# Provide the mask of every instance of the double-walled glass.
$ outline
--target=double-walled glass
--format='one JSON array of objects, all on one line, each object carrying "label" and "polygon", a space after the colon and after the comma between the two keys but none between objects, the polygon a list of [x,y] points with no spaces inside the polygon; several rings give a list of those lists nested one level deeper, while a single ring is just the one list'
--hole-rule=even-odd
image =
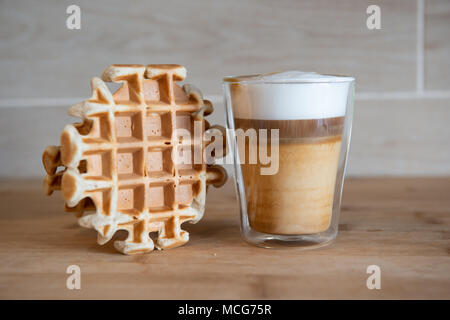
[{"label": "double-walled glass", "polygon": [[223,84],[226,107],[229,145],[234,159],[235,178],[241,217],[241,231],[245,240],[258,246],[269,247],[281,245],[293,245],[309,248],[322,246],[332,241],[337,235],[342,192],[352,125],[354,90],[354,78],[341,76],[315,76],[300,80],[285,79],[281,77],[242,76],[224,78]]}]

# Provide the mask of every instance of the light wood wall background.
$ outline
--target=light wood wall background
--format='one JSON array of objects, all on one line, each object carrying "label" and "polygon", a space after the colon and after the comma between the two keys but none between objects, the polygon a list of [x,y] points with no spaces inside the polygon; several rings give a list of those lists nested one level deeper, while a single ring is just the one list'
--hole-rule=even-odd
[{"label": "light wood wall background", "polygon": [[[67,107],[90,96],[89,77],[100,75],[110,63],[182,63],[188,70],[187,82],[195,84],[214,102],[216,110],[211,122],[225,123],[221,95],[221,80],[224,75],[256,73],[290,69],[352,75],[357,78],[354,126],[348,171],[352,176],[401,175],[450,175],[450,0],[286,0],[270,1],[266,0],[114,1],[49,1],[1,0],[0,6],[0,177],[43,176],[39,155],[47,144],[58,144],[59,135],[65,124],[72,121],[66,114]],[[67,30],[66,25],[66,7],[71,4],[80,5],[82,18],[81,30]],[[381,30],[368,30],[366,8],[373,3],[381,7]]]}]

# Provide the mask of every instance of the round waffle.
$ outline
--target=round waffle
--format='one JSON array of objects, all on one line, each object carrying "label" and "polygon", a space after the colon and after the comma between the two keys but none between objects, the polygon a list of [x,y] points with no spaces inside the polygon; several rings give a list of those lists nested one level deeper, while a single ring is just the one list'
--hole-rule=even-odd
[{"label": "round waffle", "polygon": [[[128,230],[128,239],[114,242],[115,249],[125,254],[132,254],[152,251],[155,245],[160,250],[179,246],[189,241],[189,233],[181,229],[181,223],[188,221],[195,223],[202,218],[205,206],[206,190],[208,185],[220,186],[226,181],[226,171],[221,167],[207,164],[202,155],[209,141],[193,137],[197,128],[203,138],[205,132],[212,129],[204,118],[214,110],[211,103],[203,98],[201,92],[191,85],[180,86],[174,82],[183,80],[186,75],[185,67],[178,65],[112,65],[103,72],[102,79],[96,77],[91,80],[92,98],[70,107],[69,114],[81,118],[83,122],[65,126],[61,136],[61,146],[48,146],[43,155],[43,162],[47,175],[43,182],[47,196],[55,190],[61,190],[66,203],[66,210],[75,213],[81,226],[98,230],[98,244],[105,244],[119,230]],[[103,81],[123,83],[113,95]],[[148,235],[152,232],[158,232],[156,243]],[[178,132],[187,133],[191,138],[187,139]],[[199,153],[201,159],[196,159]]]}]

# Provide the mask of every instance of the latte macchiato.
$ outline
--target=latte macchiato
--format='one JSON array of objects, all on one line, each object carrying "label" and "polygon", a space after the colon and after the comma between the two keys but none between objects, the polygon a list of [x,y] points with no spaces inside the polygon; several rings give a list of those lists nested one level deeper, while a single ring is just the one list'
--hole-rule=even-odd
[{"label": "latte macchiato", "polygon": [[[245,194],[244,200],[249,224],[252,229],[259,232],[276,235],[304,235],[324,232],[329,228],[332,216],[338,169],[342,146],[342,139],[349,87],[349,78],[291,71],[257,76],[247,76],[225,79],[229,84],[229,98],[232,104],[234,128],[243,130],[254,129],[267,129],[270,136],[271,129],[278,129],[279,138],[278,153],[278,172],[270,175],[262,175],[260,169],[265,166],[262,162],[250,163],[245,159],[240,159],[243,187]],[[253,149],[259,149],[259,144],[248,139],[245,145],[245,156]]]},{"label": "latte macchiato", "polygon": [[[235,126],[244,130],[251,128],[280,128],[279,138],[278,172],[272,175],[261,175],[262,163],[250,164],[248,160],[242,162],[241,167],[246,197],[246,202],[250,226],[257,231],[266,233],[290,235],[315,233],[325,231],[329,226],[332,212],[333,200],[339,156],[341,148],[341,134],[343,122],[343,117],[314,120],[251,121],[243,119],[235,119]],[[251,142],[247,141],[245,154],[249,154],[251,148],[259,149],[257,145],[251,146]]]}]

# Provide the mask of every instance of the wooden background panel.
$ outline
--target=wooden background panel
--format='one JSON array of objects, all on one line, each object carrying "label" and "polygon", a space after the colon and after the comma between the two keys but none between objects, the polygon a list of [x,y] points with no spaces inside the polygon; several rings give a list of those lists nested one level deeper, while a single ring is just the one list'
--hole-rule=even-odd
[{"label": "wooden background panel", "polygon": [[0,108],[0,176],[4,177],[19,178],[23,178],[29,176],[43,176],[43,169],[41,159],[42,152],[47,145],[59,145],[59,138],[65,125],[75,121],[66,114],[67,107],[61,107],[57,108],[53,107],[41,108],[38,107],[34,108]]},{"label": "wooden background panel", "polygon": [[[447,123],[450,118],[450,99],[435,99],[417,100],[410,100],[378,101],[356,101],[353,131],[348,170],[348,176],[399,175],[450,175],[450,128]],[[65,124],[78,121],[66,115],[67,106],[60,107],[12,108],[0,108],[0,177],[16,177],[43,176],[44,172],[41,163],[41,153],[47,145],[59,144],[59,136]],[[224,110],[220,102],[215,102],[215,111],[208,119],[211,123],[225,125]]]},{"label": "wooden background panel", "polygon": [[220,80],[224,75],[263,72],[292,68],[329,73],[356,75],[358,91],[402,91],[413,90],[415,86],[415,54],[416,2],[408,0],[377,1],[382,11],[382,30],[368,30],[366,26],[366,9],[373,1],[350,0],[336,1],[329,0],[237,1],[214,1],[204,0],[182,1],[133,1],[132,5],[125,1],[77,1],[82,11],[82,30],[70,30],[66,28],[66,8],[73,1],[29,1],[17,0],[0,2],[0,67],[3,73],[0,79],[0,98],[67,97],[79,97],[88,94],[89,77],[100,74],[110,63],[179,63],[188,67],[188,81],[196,84],[207,94],[218,94],[221,90]]},{"label": "wooden background panel", "polygon": [[431,1],[425,1],[425,33],[426,81],[426,88],[432,90],[450,90],[450,1],[446,0],[433,0]]},{"label": "wooden background panel", "polygon": [[411,100],[383,101],[356,101],[355,106],[355,112],[348,171],[350,175],[410,175],[414,176],[421,175],[450,175],[450,128],[447,123],[450,118],[450,99],[412,99]]}]

